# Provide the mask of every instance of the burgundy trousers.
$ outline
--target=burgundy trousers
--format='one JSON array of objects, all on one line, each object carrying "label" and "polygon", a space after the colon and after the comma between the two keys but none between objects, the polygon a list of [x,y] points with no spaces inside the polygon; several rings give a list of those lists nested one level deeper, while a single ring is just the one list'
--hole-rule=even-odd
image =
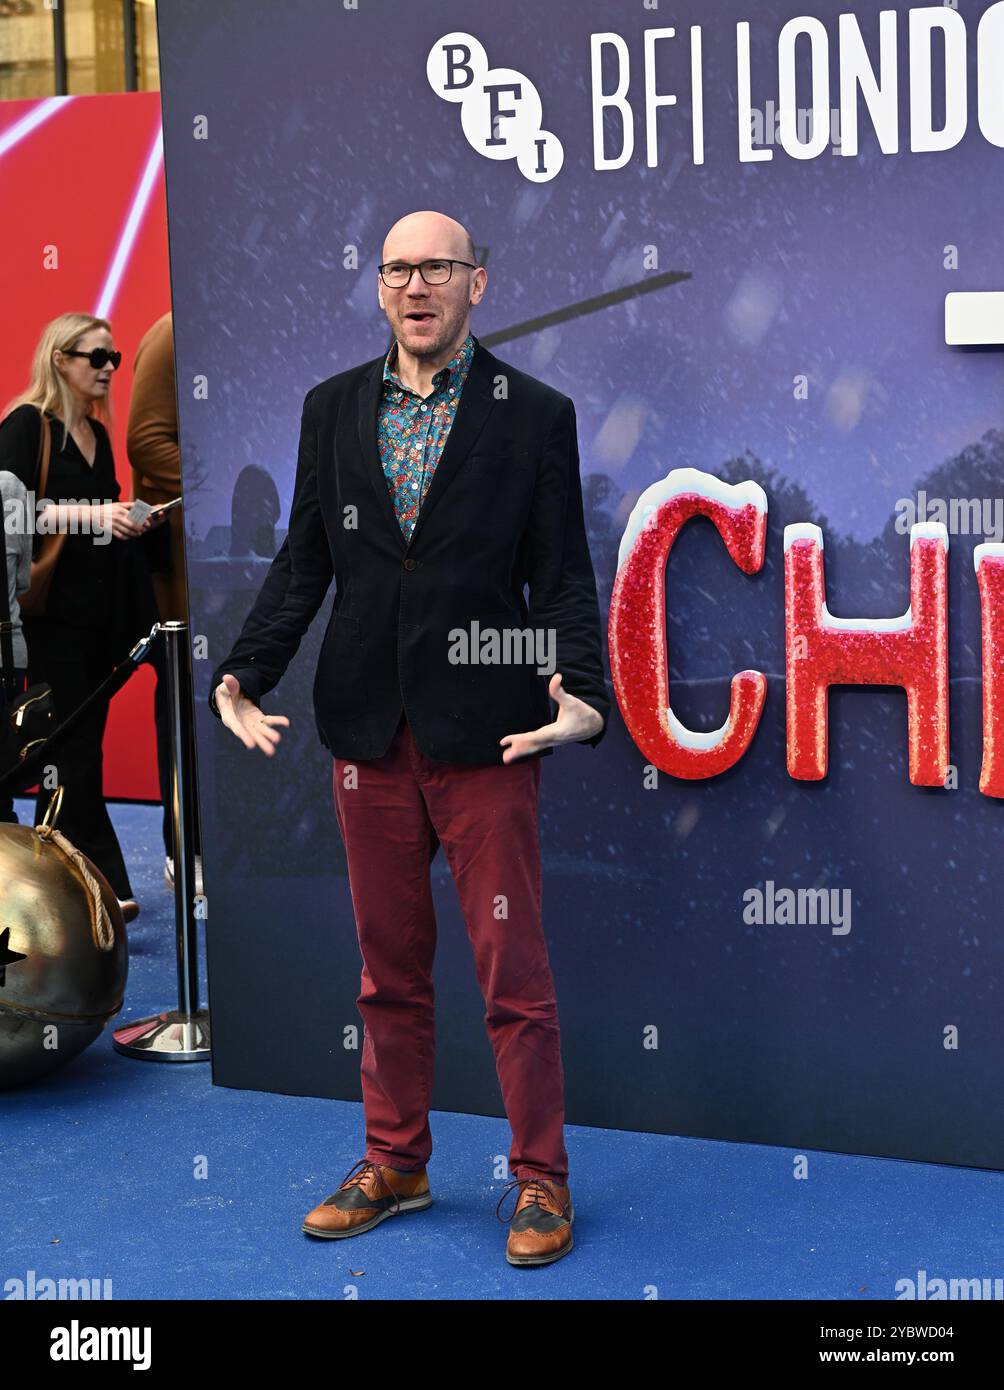
[{"label": "burgundy trousers", "polygon": [[434,994],[432,972],[437,935],[429,869],[440,844],[445,851],[472,946],[477,979],[486,1007],[485,1022],[512,1136],[508,1162],[513,1176],[568,1180],[568,1162],[563,1139],[563,1075],[555,991],[541,921],[541,867],[537,820],[541,759],[505,765],[469,765],[434,761],[419,752],[404,716],[385,756],[365,761],[334,759],[334,802],[346,853],[350,888],[363,964],[358,1007],[364,1023],[361,1076],[366,1128],[366,1160],[405,1171],[421,1169],[432,1155],[429,1115],[434,1063]]}]

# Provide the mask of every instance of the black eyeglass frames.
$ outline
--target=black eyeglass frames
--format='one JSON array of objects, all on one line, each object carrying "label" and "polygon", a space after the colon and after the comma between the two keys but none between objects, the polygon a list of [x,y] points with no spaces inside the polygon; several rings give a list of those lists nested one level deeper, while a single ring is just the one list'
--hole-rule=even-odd
[{"label": "black eyeglass frames", "polygon": [[456,259],[433,259],[414,264],[397,261],[392,261],[379,266],[378,269],[384,284],[390,288],[401,288],[410,284],[413,273],[417,269],[425,282],[430,285],[439,285],[449,282],[452,277],[453,266],[458,264],[473,269],[478,269],[477,265]]},{"label": "black eyeglass frames", "polygon": [[86,358],[94,369],[100,370],[110,362],[114,371],[118,371],[123,354],[118,350],[109,350],[102,348],[97,348],[87,352],[72,350],[63,350],[64,356]]}]

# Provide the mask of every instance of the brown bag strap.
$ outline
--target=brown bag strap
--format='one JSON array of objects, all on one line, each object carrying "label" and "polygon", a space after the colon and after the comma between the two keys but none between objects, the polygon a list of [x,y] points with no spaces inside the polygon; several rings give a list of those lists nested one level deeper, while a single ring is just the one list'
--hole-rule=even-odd
[{"label": "brown bag strap", "polygon": [[51,430],[50,423],[44,411],[40,408],[40,418],[41,422],[38,454],[36,498],[45,497],[48,480],[51,451]]}]

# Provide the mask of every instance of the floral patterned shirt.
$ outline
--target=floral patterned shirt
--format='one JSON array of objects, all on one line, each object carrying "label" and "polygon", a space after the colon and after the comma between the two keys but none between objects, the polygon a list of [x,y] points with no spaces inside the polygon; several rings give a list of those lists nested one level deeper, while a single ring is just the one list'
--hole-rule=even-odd
[{"label": "floral patterned shirt", "polygon": [[475,339],[470,333],[457,353],[433,378],[433,392],[423,399],[404,385],[396,374],[397,342],[392,346],[384,363],[382,396],[378,410],[377,435],[381,461],[402,531],[409,541],[417,519],[420,507],[441,457],[458,408],[461,395],[474,355]]}]

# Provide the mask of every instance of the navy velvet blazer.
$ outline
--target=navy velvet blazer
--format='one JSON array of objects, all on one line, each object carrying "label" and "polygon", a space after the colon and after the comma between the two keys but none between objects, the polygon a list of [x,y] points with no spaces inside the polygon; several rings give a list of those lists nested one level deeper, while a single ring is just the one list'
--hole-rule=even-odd
[{"label": "navy velvet blazer", "polygon": [[313,685],[315,714],[320,741],[337,757],[365,760],[386,753],[404,709],[418,746],[430,758],[466,763],[502,763],[501,737],[534,729],[552,720],[547,652],[566,690],[609,717],[596,586],[584,526],[574,406],[568,397],[495,357],[478,339],[456,416],[409,542],[400,529],[379,456],[376,425],[385,355],[332,377],[309,390],[303,405],[296,478],[287,536],[231,652],[213,674],[213,689],[229,671],[255,703],[278,684],[332,583],[337,587]]}]

